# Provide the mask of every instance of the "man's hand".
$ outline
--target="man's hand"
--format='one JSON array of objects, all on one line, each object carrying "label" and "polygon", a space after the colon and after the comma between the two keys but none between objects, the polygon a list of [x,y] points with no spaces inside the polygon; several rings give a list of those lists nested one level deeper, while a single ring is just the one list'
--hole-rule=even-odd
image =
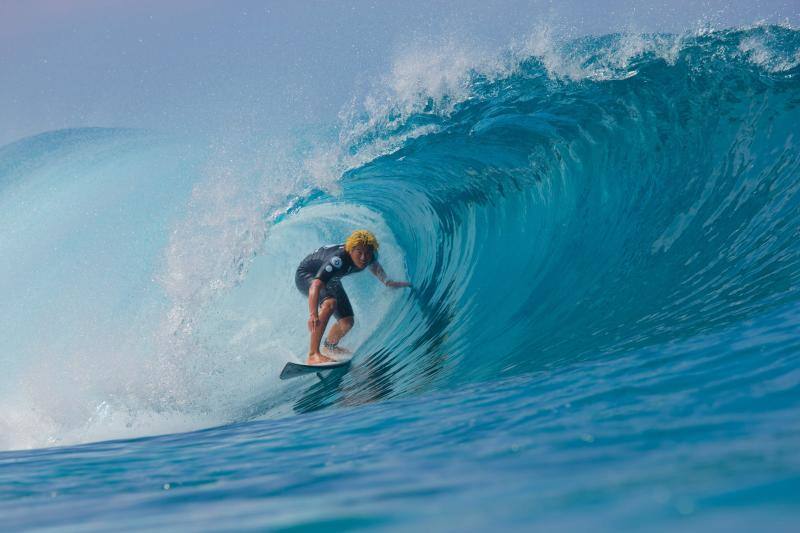
[{"label": "man's hand", "polygon": [[310,332],[312,332],[319,327],[320,323],[320,321],[318,315],[314,314],[312,314],[309,319],[308,322],[308,328]]},{"label": "man's hand", "polygon": [[412,285],[408,282],[398,281],[387,280],[384,284],[388,287],[395,288],[409,287]]}]

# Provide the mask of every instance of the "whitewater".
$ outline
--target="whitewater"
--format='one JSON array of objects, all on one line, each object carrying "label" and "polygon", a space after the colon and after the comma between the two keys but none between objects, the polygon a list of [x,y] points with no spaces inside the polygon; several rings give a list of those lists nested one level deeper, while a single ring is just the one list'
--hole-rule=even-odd
[{"label": "whitewater", "polygon": [[[762,25],[672,34],[620,33],[558,41],[544,27],[495,55],[467,53],[456,45],[408,54],[365,96],[342,109],[339,123],[297,133],[295,141],[255,134],[216,140],[133,128],[78,128],[45,132],[0,147],[0,368],[0,512],[9,528],[142,529],[150,527],[348,529],[654,529],[795,530],[800,522],[800,154],[800,32],[790,26]],[[414,291],[388,291],[365,274],[343,280],[357,315],[347,343],[356,353],[350,372],[326,381],[312,377],[280,382],[280,368],[306,351],[306,304],[293,285],[294,268],[306,254],[363,226],[381,239],[381,262],[390,277],[412,281]]]}]

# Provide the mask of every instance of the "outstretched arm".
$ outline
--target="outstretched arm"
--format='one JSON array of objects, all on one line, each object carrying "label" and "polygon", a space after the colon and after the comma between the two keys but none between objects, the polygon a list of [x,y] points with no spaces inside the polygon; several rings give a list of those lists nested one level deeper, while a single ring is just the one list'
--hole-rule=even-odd
[{"label": "outstretched arm", "polygon": [[385,285],[392,288],[409,287],[412,285],[407,282],[397,281],[393,281],[387,278],[387,276],[385,272],[377,260],[376,260],[371,263],[370,267],[370,271]]}]

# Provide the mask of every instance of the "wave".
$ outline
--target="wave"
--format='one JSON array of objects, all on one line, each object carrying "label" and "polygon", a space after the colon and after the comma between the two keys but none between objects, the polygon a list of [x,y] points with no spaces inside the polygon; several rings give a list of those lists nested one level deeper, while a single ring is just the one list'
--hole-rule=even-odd
[{"label": "wave", "polygon": [[[337,140],[301,148],[251,139],[244,144],[214,146],[130,130],[70,130],[29,138],[0,149],[0,215],[5,231],[0,244],[2,292],[8,296],[0,318],[7,344],[0,356],[8,371],[0,397],[0,447],[39,446],[162,432],[372,401],[548,369],[588,359],[608,359],[729,328],[746,329],[750,320],[799,301],[800,158],[794,132],[799,115],[800,32],[780,26],[754,27],[688,35],[613,35],[558,42],[544,30],[496,57],[475,57],[446,48],[403,57],[377,91],[344,113]],[[317,245],[338,240],[355,226],[373,228],[382,240],[381,258],[389,274],[413,281],[414,292],[386,291],[362,278],[346,279],[358,325],[349,341],[359,354],[354,369],[335,384],[285,385],[275,379],[281,363],[304,349],[304,305],[290,281],[297,262]]]}]

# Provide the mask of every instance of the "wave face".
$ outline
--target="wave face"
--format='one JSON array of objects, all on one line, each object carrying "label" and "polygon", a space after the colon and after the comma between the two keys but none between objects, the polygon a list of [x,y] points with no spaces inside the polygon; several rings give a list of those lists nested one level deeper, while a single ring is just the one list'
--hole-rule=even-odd
[{"label": "wave face", "polygon": [[[800,112],[800,33],[782,27],[759,27],[681,37],[615,35],[554,44],[541,34],[497,59],[449,62],[434,55],[398,63],[393,83],[344,118],[338,141],[307,150],[243,149],[233,157],[229,151],[136,131],[99,129],[52,132],[0,149],[0,215],[3,221],[0,282],[6,303],[0,317],[6,373],[0,398],[3,448],[35,447],[174,431],[452,389],[517,376],[559,371],[577,364],[607,364],[612,382],[636,353],[640,373],[673,351],[688,371],[659,382],[667,395],[685,379],[703,387],[731,370],[737,376],[719,387],[761,387],[764,360],[742,369],[727,354],[750,345],[771,346],[782,373],[796,375],[798,293],[800,289],[800,159],[796,136]],[[295,387],[275,380],[281,364],[305,347],[304,305],[291,283],[294,267],[304,255],[321,244],[340,240],[353,227],[372,227],[382,240],[381,259],[390,275],[411,279],[416,290],[387,292],[360,277],[346,280],[359,323],[349,342],[360,353],[354,369],[333,387]],[[775,396],[775,409],[796,406],[797,382]]]},{"label": "wave face", "polygon": [[779,28],[761,28],[681,39],[608,37],[570,44],[569,50],[508,61],[502,73],[473,70],[461,80],[460,102],[452,102],[452,92],[416,101],[417,107],[389,109],[389,119],[348,140],[351,160],[387,138],[403,139],[396,151],[348,171],[343,180],[344,198],[379,212],[397,237],[418,292],[369,343],[393,373],[417,382],[420,373],[447,385],[535,371],[589,359],[613,360],[628,353],[746,326],[754,319],[799,302],[800,159],[796,135],[798,111],[798,32]]}]

